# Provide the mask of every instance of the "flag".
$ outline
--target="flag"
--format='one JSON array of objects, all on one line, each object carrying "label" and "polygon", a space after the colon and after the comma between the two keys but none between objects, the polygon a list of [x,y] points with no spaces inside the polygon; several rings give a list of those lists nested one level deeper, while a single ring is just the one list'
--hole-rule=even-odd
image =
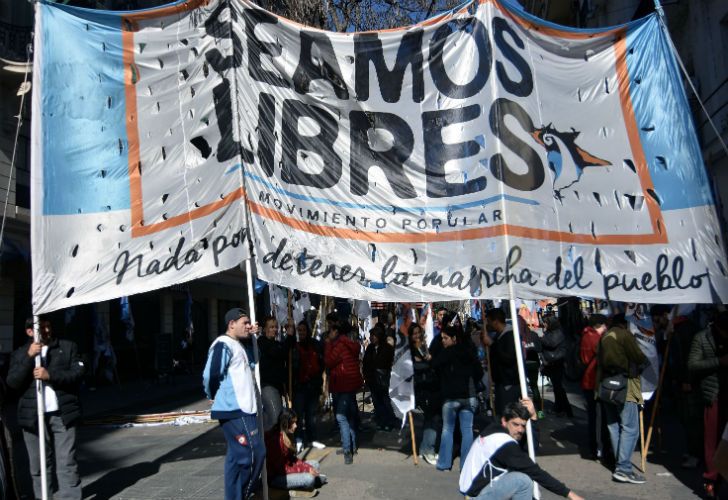
[{"label": "flag", "polygon": [[130,342],[134,342],[134,329],[135,325],[129,301],[128,296],[124,296],[120,298],[121,311],[120,316],[121,321],[125,326],[125,335],[126,339]]},{"label": "flag", "polygon": [[286,324],[288,316],[288,289],[274,284],[269,284],[269,294],[271,315],[281,324]]},{"label": "flag", "polygon": [[369,331],[372,327],[373,322],[371,302],[356,299],[354,307],[355,314],[358,319],[360,338],[369,340]]},{"label": "flag", "polygon": [[476,299],[471,299],[471,318],[479,323],[482,319],[482,313],[480,300]]},{"label": "flag", "polygon": [[75,307],[69,307],[71,308],[66,308],[64,312],[64,322],[65,326],[68,326],[71,322],[75,316],[76,311]]},{"label": "flag", "polygon": [[257,295],[262,294],[265,289],[268,285],[268,283],[264,281],[257,278],[255,278],[254,283],[254,290],[256,294]]},{"label": "flag", "polygon": [[434,338],[434,323],[433,318],[432,303],[427,303],[424,314],[426,315],[426,320],[425,322],[424,335],[428,347]]},{"label": "flag", "polygon": [[641,375],[641,390],[643,398],[646,402],[651,399],[657,387],[659,379],[660,363],[656,340],[655,330],[650,316],[645,311],[647,306],[629,304],[626,309],[625,317],[630,323],[630,331],[634,336],[637,343],[643,353],[647,358],[649,362],[649,366],[644,369]]},{"label": "flag", "polygon": [[188,289],[184,312],[184,320],[186,336],[185,342],[186,340],[188,342],[192,340],[194,332],[194,326],[192,316],[192,306],[193,302],[191,293]]},{"label": "flag", "polygon": [[415,408],[415,400],[413,379],[414,373],[413,363],[409,347],[408,338],[399,331],[396,334],[396,339],[394,361],[390,378],[389,394],[395,414],[402,419],[402,427],[404,426],[407,413]]},{"label": "flag", "polygon": [[105,322],[103,322],[97,310],[95,303],[92,309],[92,316],[94,328],[94,357],[93,368],[94,372],[98,377],[98,372],[102,371],[104,378],[111,382],[114,378],[114,369],[117,359],[112,345],[110,333]]}]

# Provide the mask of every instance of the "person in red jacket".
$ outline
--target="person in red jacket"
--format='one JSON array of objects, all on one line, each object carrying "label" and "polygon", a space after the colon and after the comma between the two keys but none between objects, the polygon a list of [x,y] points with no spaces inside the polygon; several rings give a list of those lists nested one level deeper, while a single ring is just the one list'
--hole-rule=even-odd
[{"label": "person in red jacket", "polygon": [[267,454],[266,459],[266,466],[269,479],[269,483],[272,487],[287,490],[314,490],[327,482],[326,476],[319,473],[320,465],[316,460],[304,461],[296,456],[293,437],[297,427],[297,417],[294,411],[283,409],[277,425],[265,433],[265,441]]},{"label": "person in red jacket", "polygon": [[356,394],[363,384],[359,361],[360,344],[348,338],[348,334],[351,330],[351,324],[341,323],[332,327],[325,341],[324,362],[329,371],[329,390],[332,394],[335,415],[340,431],[345,464],[353,464],[353,454],[357,447],[356,442],[356,430],[358,419],[358,410],[356,402]]},{"label": "person in red jacket", "polygon": [[601,314],[594,314],[590,316],[588,326],[583,329],[580,345],[580,358],[585,369],[582,377],[581,384],[586,403],[588,426],[589,449],[592,456],[597,458],[602,456],[601,441],[601,430],[597,433],[597,407],[598,403],[595,398],[595,394],[597,359],[597,348],[602,335],[607,329],[607,317]]}]

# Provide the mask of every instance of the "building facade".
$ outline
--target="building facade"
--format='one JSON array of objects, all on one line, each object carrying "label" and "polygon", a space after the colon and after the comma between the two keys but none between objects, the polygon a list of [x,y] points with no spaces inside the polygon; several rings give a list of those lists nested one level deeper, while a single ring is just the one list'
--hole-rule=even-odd
[{"label": "building facade", "polygon": [[[128,339],[125,325],[121,320],[120,300],[82,306],[49,315],[56,332],[77,342],[88,362],[87,366],[93,366],[103,336],[108,335],[117,357],[117,371],[122,381],[140,377],[148,378],[204,362],[208,344],[223,330],[222,319],[226,310],[236,306],[247,306],[246,280],[243,270],[235,269],[214,276],[129,298],[135,324],[133,341]],[[0,258],[0,373],[4,372],[9,353],[26,341],[23,325],[26,318],[32,314],[31,297],[30,212],[30,143],[31,93],[23,81],[32,81],[32,58],[33,4],[24,0],[0,0],[0,215],[5,211]],[[76,0],[68,3],[84,7],[111,9],[149,8],[166,2],[158,0]],[[190,335],[188,324],[191,320],[195,332]]]}]

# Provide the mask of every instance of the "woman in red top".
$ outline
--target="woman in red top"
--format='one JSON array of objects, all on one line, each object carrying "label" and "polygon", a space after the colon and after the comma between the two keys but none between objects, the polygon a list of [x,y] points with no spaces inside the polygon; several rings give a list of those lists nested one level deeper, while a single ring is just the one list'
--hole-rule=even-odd
[{"label": "woman in red top", "polygon": [[353,464],[353,452],[357,449],[356,438],[356,432],[358,424],[358,408],[356,402],[356,393],[364,385],[360,370],[359,358],[360,344],[347,337],[351,330],[351,325],[344,323],[332,327],[326,340],[324,358],[326,366],[329,370],[329,391],[332,392],[335,415],[340,431],[345,464]]},{"label": "woman in red top", "polygon": [[602,335],[607,329],[607,320],[606,316],[599,314],[594,314],[589,317],[589,325],[583,329],[580,345],[580,357],[582,364],[586,367],[581,382],[581,387],[583,391],[587,407],[589,448],[592,456],[596,458],[600,456],[602,452],[601,445],[601,433],[597,433],[596,413],[598,404],[595,398],[595,393],[597,358],[597,348]]},{"label": "woman in red top", "polygon": [[304,461],[297,457],[295,451],[295,444],[292,438],[297,426],[297,418],[295,412],[284,408],[279,418],[279,424],[265,434],[266,454],[266,466],[270,485],[276,488],[288,490],[312,490],[326,483],[326,477],[319,472],[320,467],[318,461]]}]

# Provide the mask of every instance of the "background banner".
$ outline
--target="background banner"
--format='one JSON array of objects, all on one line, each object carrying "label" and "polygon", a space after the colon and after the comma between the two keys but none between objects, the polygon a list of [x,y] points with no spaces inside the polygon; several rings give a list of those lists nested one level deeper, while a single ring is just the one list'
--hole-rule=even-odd
[{"label": "background banner", "polygon": [[223,270],[245,258],[250,234],[260,278],[291,288],[333,296],[400,302],[508,297],[510,284],[519,298],[572,295],[654,303],[728,301],[727,264],[716,213],[682,84],[668,41],[655,16],[604,30],[573,30],[540,21],[507,2],[476,2],[413,26],[384,32],[332,33],[304,27],[239,0],[195,1],[118,15],[41,3],[38,12],[34,113],[33,200],[34,301],[37,312],[139,292]]}]

